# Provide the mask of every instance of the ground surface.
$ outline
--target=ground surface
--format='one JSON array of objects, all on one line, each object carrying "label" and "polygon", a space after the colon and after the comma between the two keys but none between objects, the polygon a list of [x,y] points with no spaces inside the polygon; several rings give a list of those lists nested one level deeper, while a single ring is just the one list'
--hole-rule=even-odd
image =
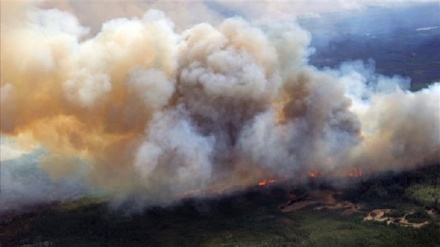
[{"label": "ground surface", "polygon": [[[3,220],[0,226],[0,239],[2,246],[424,246],[440,246],[440,228],[436,205],[425,205],[422,200],[410,199],[413,192],[414,183],[421,189],[435,183],[440,166],[434,166],[406,173],[386,174],[355,183],[350,189],[337,189],[312,181],[308,186],[276,185],[252,188],[248,191],[219,199],[188,200],[172,207],[164,208],[151,208],[140,214],[128,214],[109,210],[105,202],[101,199],[86,198],[73,202],[57,203]],[[416,212],[413,216],[405,218],[413,223],[425,223],[418,228],[396,224],[389,224],[385,221],[364,220],[378,209],[386,209],[380,217],[399,217]],[[428,209],[433,209],[434,214],[423,213]],[[401,194],[396,190],[396,186],[402,186]],[[382,182],[382,187],[378,187],[377,181]],[[307,204],[298,207],[298,203]],[[288,211],[285,207],[294,207]],[[396,199],[391,192],[401,199]]]},{"label": "ground surface", "polygon": [[312,35],[312,41],[311,46],[317,49],[310,59],[311,64],[321,68],[326,67],[337,68],[340,64],[348,61],[357,60],[367,61],[372,60],[378,73],[389,76],[398,75],[412,79],[410,89],[415,91],[425,87],[431,83],[440,81],[440,24],[438,12],[438,3],[431,3],[392,9],[373,8],[361,12],[353,11],[345,14],[331,13],[320,18],[305,19],[300,21],[301,26],[310,31]]}]

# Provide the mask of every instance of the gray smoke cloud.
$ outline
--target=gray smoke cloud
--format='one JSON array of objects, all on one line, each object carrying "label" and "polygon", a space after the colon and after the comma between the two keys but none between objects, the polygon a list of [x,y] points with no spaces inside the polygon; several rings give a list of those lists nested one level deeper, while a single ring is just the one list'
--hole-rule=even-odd
[{"label": "gray smoke cloud", "polygon": [[[294,22],[274,20],[254,24],[238,17],[224,19],[217,24],[201,23],[177,33],[173,22],[163,11],[149,10],[141,17],[113,19],[105,23],[95,36],[71,14],[55,9],[42,9],[32,4],[6,3],[2,4],[1,37],[1,135],[13,139],[19,148],[40,147],[46,151],[38,157],[38,165],[54,182],[66,179],[76,179],[87,184],[88,190],[97,190],[106,194],[117,206],[132,198],[139,207],[154,204],[168,204],[190,196],[210,196],[255,185],[262,179],[288,176],[293,180],[302,181],[312,169],[334,176],[344,176],[354,168],[362,168],[369,172],[410,168],[426,161],[440,162],[440,82],[418,92],[408,92],[409,79],[397,76],[389,77],[376,74],[373,66],[359,61],[346,63],[335,69],[318,69],[308,63],[308,56],[314,51],[310,47],[311,35]],[[34,189],[18,197],[11,196],[17,187],[11,178],[15,165],[2,163],[2,201],[25,201],[31,196],[39,197]]]}]

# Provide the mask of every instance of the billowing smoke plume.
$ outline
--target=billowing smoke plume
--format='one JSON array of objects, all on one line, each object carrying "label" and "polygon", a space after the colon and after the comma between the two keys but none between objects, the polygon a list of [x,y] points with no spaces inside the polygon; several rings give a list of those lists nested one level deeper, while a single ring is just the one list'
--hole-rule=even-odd
[{"label": "billowing smoke plume", "polygon": [[375,74],[373,67],[359,62],[345,63],[337,70],[320,70],[308,64],[310,34],[292,22],[269,22],[253,25],[240,18],[229,18],[216,25],[201,23],[180,33],[175,32],[173,23],[162,11],[150,10],[141,18],[115,19],[105,23],[99,33],[92,37],[73,15],[54,9],[44,10],[28,4],[2,3],[1,38],[1,135],[15,139],[19,145],[42,147],[46,152],[39,158],[40,166],[55,180],[75,176],[102,191],[117,203],[133,197],[140,205],[169,203],[188,196],[210,195],[254,185],[261,178],[286,176],[299,182],[311,169],[342,176],[355,167],[371,171],[409,168],[427,161],[440,161],[440,83],[417,92],[408,91],[409,80],[396,76],[391,78]]}]

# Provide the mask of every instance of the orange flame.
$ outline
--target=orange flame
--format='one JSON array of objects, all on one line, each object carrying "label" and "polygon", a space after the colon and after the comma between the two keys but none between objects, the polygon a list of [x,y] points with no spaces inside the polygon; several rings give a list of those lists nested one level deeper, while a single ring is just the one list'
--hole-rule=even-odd
[{"label": "orange flame", "polygon": [[[275,179],[275,178],[268,179],[264,179],[258,182],[259,187],[260,186],[265,186],[278,182],[284,182],[288,180],[290,176],[283,176],[283,177]],[[316,169],[309,172],[308,173],[308,177],[311,179],[316,179],[322,177],[332,177],[332,175],[321,171]],[[360,168],[354,168],[347,173],[346,172],[346,177],[353,178],[357,178],[361,177],[364,173],[364,171]]]},{"label": "orange flame", "polygon": [[310,178],[317,178],[319,175],[319,171],[318,170],[314,170],[308,173],[308,174]]},{"label": "orange flame", "polygon": [[265,179],[261,181],[257,184],[260,186],[265,186],[269,184],[275,183],[276,181],[276,179]]},{"label": "orange flame", "polygon": [[361,177],[363,172],[361,168],[353,168],[352,171],[347,174],[348,177],[356,178],[357,177]]}]

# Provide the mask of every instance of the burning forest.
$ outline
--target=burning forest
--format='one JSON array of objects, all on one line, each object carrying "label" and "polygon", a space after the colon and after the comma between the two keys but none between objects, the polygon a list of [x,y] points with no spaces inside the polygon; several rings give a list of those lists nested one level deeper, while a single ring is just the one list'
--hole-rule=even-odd
[{"label": "burning forest", "polygon": [[[71,13],[54,8],[44,8],[32,3],[20,3],[4,1],[2,5],[1,32],[1,119],[2,151],[15,150],[26,153],[40,151],[38,161],[43,172],[55,181],[72,177],[83,182],[90,189],[106,195],[117,204],[134,198],[138,205],[166,205],[187,197],[208,196],[227,191],[241,190],[250,186],[271,184],[278,178],[285,177],[298,182],[319,176],[360,177],[369,172],[406,170],[421,164],[439,162],[440,146],[440,84],[436,83],[416,92],[408,91],[410,80],[399,76],[386,76],[376,73],[373,66],[357,61],[344,63],[336,69],[320,69],[308,63],[312,52],[310,33],[293,21],[277,20],[256,22],[239,17],[224,18],[211,24],[205,21],[177,32],[175,21],[163,11],[151,9],[139,17],[113,19],[105,22],[100,30],[93,33]],[[13,177],[5,176],[2,180],[2,207],[21,199],[10,196]]]}]

